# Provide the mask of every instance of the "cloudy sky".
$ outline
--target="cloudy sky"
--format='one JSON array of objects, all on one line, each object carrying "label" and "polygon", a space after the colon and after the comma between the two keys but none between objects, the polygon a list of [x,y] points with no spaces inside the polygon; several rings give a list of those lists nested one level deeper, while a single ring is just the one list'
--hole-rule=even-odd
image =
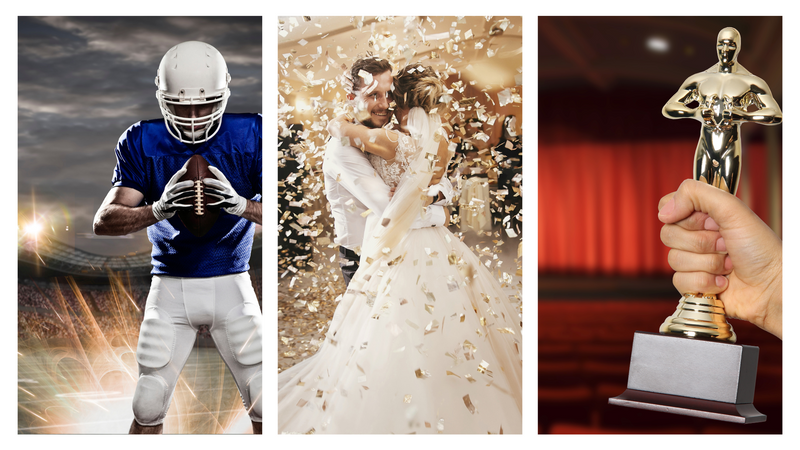
[{"label": "cloudy sky", "polygon": [[20,17],[18,23],[18,224],[23,228],[35,216],[45,224],[45,231],[62,241],[92,253],[117,255],[137,251],[149,251],[150,246],[144,230],[126,238],[97,238],[92,235],[92,218],[111,186],[111,176],[115,164],[114,147],[120,135],[131,125],[140,120],[161,118],[156,99],[154,79],[158,65],[164,53],[175,44],[190,40],[204,41],[216,47],[225,57],[232,80],[227,112],[262,112],[262,21],[260,17],[206,17]]}]

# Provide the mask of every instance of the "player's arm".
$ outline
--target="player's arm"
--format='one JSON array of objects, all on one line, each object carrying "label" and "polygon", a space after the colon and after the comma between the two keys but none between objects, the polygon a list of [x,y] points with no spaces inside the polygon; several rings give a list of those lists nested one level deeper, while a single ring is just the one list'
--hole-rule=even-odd
[{"label": "player's arm", "polygon": [[93,230],[96,235],[103,235],[116,236],[129,234],[145,228],[157,222],[150,205],[139,206],[143,199],[143,194],[135,189],[124,187],[114,187],[109,192],[94,217]]},{"label": "player's arm", "polygon": [[698,80],[693,76],[687,79],[680,88],[669,100],[662,109],[662,114],[666,117],[671,119],[688,118],[697,118],[698,107],[690,108],[687,105],[696,100],[699,102],[697,89],[698,85]]},{"label": "player's arm", "polygon": [[259,225],[262,225],[262,203],[257,201],[252,200],[248,200],[244,211],[241,216],[246,219]]},{"label": "player's arm", "polygon": [[327,127],[328,131],[334,139],[348,138],[352,147],[360,148],[369,153],[379,156],[389,162],[395,158],[399,135],[396,131],[380,128],[372,129],[360,124],[354,123],[352,119],[345,115],[342,115],[330,121]]}]

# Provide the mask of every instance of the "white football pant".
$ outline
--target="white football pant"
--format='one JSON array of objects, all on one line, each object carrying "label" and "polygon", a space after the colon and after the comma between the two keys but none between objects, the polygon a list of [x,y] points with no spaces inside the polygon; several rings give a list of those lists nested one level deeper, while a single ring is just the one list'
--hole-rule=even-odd
[{"label": "white football pant", "polygon": [[165,419],[178,378],[194,345],[199,325],[207,325],[220,355],[231,372],[250,418],[256,422],[261,422],[262,362],[262,316],[248,272],[211,278],[182,278],[154,275],[152,282],[140,331],[136,354],[139,370],[139,377],[133,399],[134,418],[140,425],[151,426],[161,424]]}]

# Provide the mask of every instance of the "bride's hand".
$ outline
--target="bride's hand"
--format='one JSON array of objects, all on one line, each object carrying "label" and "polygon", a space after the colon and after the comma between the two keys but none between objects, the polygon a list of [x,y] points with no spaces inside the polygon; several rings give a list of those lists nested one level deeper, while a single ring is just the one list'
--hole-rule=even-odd
[{"label": "bride's hand", "polygon": [[336,138],[340,138],[345,135],[342,129],[342,125],[354,123],[354,119],[345,113],[344,115],[337,116],[337,117],[329,121],[326,128],[328,132],[332,137]]}]

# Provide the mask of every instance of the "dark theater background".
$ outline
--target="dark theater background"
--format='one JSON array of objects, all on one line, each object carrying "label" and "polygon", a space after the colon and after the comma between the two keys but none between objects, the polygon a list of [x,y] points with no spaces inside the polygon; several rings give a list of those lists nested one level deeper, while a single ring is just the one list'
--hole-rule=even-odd
[{"label": "dark theater background", "polygon": [[[764,423],[743,425],[608,405],[608,398],[621,394],[626,386],[634,330],[656,332],[665,318],[674,312],[680,296],[671,283],[672,271],[667,262],[668,249],[661,244],[657,207],[659,199],[692,175],[692,161],[701,125],[695,120],[668,120],[660,110],[688,76],[706,70],[717,62],[715,44],[717,33],[726,26],[735,27],[743,37],[738,62],[768,83],[775,99],[782,107],[782,19],[778,17],[539,17],[538,22],[538,261],[539,273],[538,334],[538,430],[540,434],[605,433],[782,433],[782,342],[747,322],[729,319],[738,336],[738,343],[759,346],[760,352],[754,404],[768,419]],[[781,196],[782,126],[742,125],[743,166],[738,195],[781,237]]]}]

